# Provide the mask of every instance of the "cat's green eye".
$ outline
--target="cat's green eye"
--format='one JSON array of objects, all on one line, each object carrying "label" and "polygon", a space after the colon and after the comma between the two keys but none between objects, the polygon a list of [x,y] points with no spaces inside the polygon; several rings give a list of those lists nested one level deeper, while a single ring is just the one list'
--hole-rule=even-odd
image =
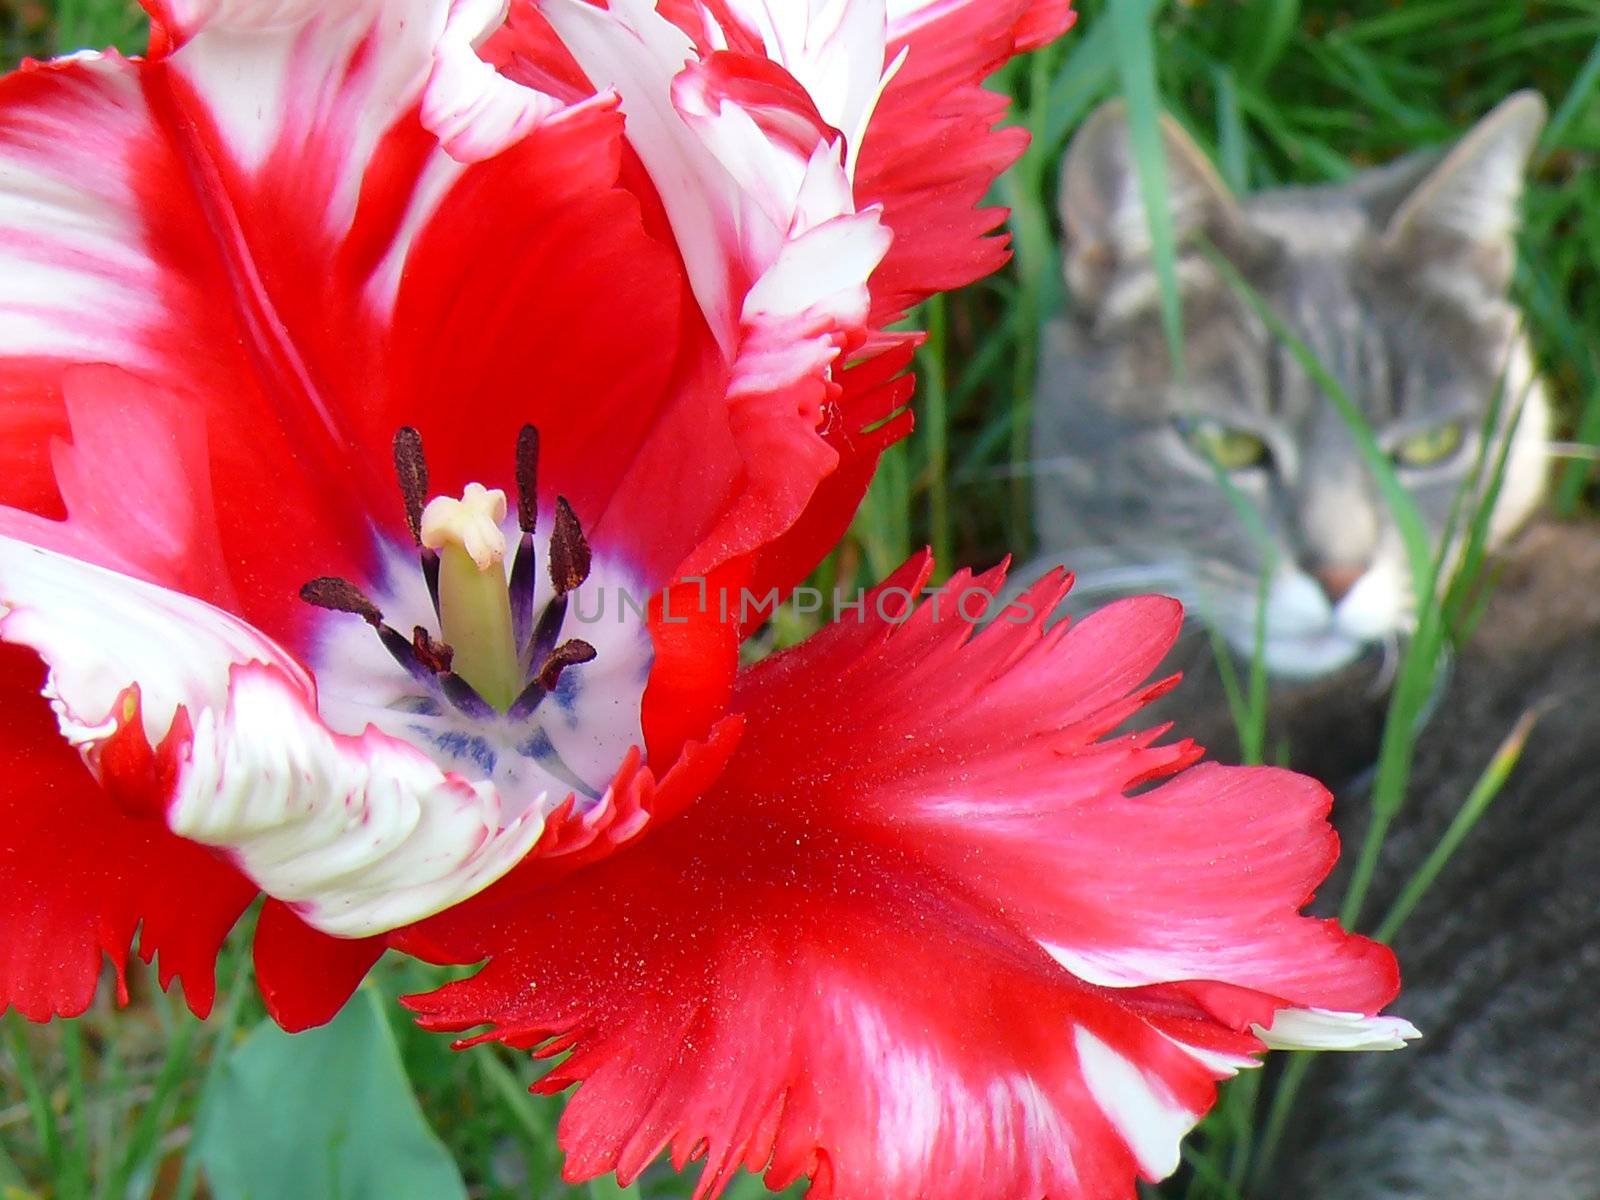
[{"label": "cat's green eye", "polygon": [[1223,470],[1233,472],[1258,466],[1267,461],[1270,451],[1264,440],[1248,431],[1211,421],[1195,420],[1180,422],[1179,427],[1187,441],[1201,456],[1214,463]]},{"label": "cat's green eye", "polygon": [[1394,447],[1393,456],[1400,465],[1419,468],[1433,466],[1443,462],[1455,454],[1464,441],[1464,432],[1460,423],[1453,422],[1435,426],[1407,436]]}]

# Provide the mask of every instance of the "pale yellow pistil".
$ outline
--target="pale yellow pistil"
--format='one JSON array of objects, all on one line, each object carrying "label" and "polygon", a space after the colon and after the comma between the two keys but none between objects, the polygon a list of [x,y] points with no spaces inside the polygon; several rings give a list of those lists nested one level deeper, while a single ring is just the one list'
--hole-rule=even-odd
[{"label": "pale yellow pistil", "polygon": [[439,608],[442,639],[453,649],[452,670],[475,689],[487,702],[503,712],[510,707],[522,687],[522,676],[513,631],[506,561],[507,545],[501,526],[508,510],[505,492],[470,483],[460,500],[440,496],[429,501],[421,517],[421,544],[439,553]]}]

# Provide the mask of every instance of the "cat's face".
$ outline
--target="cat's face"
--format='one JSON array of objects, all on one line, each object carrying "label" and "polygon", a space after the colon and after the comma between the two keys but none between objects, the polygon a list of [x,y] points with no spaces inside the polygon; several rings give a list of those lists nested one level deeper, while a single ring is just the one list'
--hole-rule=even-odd
[{"label": "cat's face", "polygon": [[1543,492],[1548,417],[1513,307],[1504,300],[1520,176],[1544,114],[1538,101],[1519,96],[1501,107],[1436,167],[1407,162],[1336,188],[1270,192],[1236,202],[1181,131],[1169,130],[1168,151],[1185,319],[1186,378],[1173,372],[1159,321],[1159,295],[1120,112],[1105,109],[1090,120],[1070,151],[1062,185],[1075,309],[1048,331],[1035,412],[1035,488],[1038,531],[1043,548],[1078,569],[1086,591],[1160,590],[1175,594],[1247,656],[1255,643],[1258,606],[1266,577],[1265,656],[1270,671],[1300,677],[1324,674],[1409,631],[1415,611],[1403,541],[1345,419],[1303,364],[1196,247],[1203,239],[1216,247],[1358,405],[1437,543],[1480,455],[1483,428],[1496,403],[1504,413],[1496,439],[1520,409],[1492,531],[1497,541],[1525,517]]}]

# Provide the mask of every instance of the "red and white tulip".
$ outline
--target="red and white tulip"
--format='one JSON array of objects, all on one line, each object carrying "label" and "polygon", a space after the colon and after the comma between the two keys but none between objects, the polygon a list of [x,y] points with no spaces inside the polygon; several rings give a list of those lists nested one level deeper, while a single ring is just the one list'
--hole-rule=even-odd
[{"label": "red and white tulip", "polygon": [[[1398,985],[1389,952],[1298,914],[1335,854],[1320,788],[1279,772],[1192,767],[1194,748],[1109,732],[1137,710],[1178,619],[1167,601],[1130,602],[1071,629],[1000,620],[986,630],[908,603],[929,569],[913,563],[855,619],[740,674],[739,625],[712,597],[792,587],[840,537],[885,446],[906,432],[911,337],[887,327],[927,294],[976,279],[1004,256],[981,195],[1021,146],[980,79],[1067,25],[1064,0],[528,0],[507,11],[497,0],[154,0],[150,56],[79,55],[0,78],[0,732],[11,768],[0,785],[0,1002],[38,1020],[85,1009],[105,955],[120,973],[133,943],[205,1013],[221,939],[260,893],[256,973],[271,1013],[290,1028],[326,1020],[385,948],[487,967],[415,1005],[429,1023],[571,1054],[542,1086],[583,1081],[563,1127],[571,1174],[635,1174],[660,1151],[708,1161],[702,1195],[744,1166],[839,1197],[1106,1196],[1165,1173],[1216,1084],[1270,1045],[1397,1044],[1408,1027],[1375,1015]],[[1047,612],[1064,586],[1052,579],[1030,595]],[[993,594],[998,577],[952,585]]]},{"label": "red and white tulip", "polygon": [[[975,84],[1004,58],[1066,25],[1066,4],[1016,1],[962,16],[968,51],[914,81],[916,108],[882,89],[925,31],[948,32],[951,15],[887,16],[880,3],[785,8],[780,29],[761,6],[531,3],[387,0],[154,2],[151,54],[141,61],[87,52],[0,79],[0,379],[6,411],[0,585],[16,772],[8,788],[0,999],[38,1018],[86,1006],[103,952],[120,966],[134,932],[204,1012],[217,943],[258,890],[270,897],[256,945],[262,984],[277,1016],[294,1025],[326,1017],[382,947],[384,934],[470,896],[580,823],[592,839],[622,795],[634,800],[722,715],[736,663],[738,630],[706,613],[684,623],[644,614],[684,577],[784,587],[800,578],[843,531],[882,448],[906,431],[908,337],[881,332],[912,301],[994,264],[1002,251],[973,202],[1018,144]],[[474,491],[494,505],[473,542],[423,514]],[[997,145],[923,186],[922,143]],[[623,620],[563,620],[608,601]],[[958,279],[917,263],[962,261]]]}]

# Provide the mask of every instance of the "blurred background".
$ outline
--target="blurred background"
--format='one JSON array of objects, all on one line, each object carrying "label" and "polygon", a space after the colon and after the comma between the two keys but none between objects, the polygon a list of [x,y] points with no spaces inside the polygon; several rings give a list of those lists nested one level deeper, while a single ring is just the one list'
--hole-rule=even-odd
[{"label": "blurred background", "polygon": [[[917,432],[890,453],[849,536],[819,573],[821,583],[850,591],[883,577],[921,544],[934,546],[943,571],[1031,551],[1029,425],[1038,325],[1064,301],[1057,260],[1056,175],[1066,140],[1091,108],[1114,94],[1165,106],[1209,152],[1234,190],[1338,180],[1407,151],[1447,143],[1510,92],[1531,86],[1553,110],[1532,171],[1516,290],[1559,415],[1558,439],[1579,445],[1558,468],[1551,503],[1562,514],[1583,514],[1596,500],[1594,460],[1580,451],[1600,441],[1600,103],[1600,0],[1080,0],[1078,28],[1057,45],[1015,63],[992,84],[1014,97],[1013,119],[1033,132],[1032,148],[998,186],[993,202],[1007,206],[1015,256],[1008,269],[970,289],[932,302],[913,318],[928,334],[918,358]],[[133,971],[126,1010],[106,1001],[81,1020],[36,1028],[12,1014],[0,1019],[0,1197],[21,1198],[272,1197],[688,1197],[693,1182],[657,1168],[628,1190],[609,1182],[562,1185],[554,1129],[560,1101],[524,1094],[537,1071],[522,1057],[489,1045],[456,1055],[442,1038],[417,1033],[390,999],[437,982],[421,965],[388,962],[332,1027],[291,1039],[265,1024],[249,983],[249,955],[233,949],[220,964],[218,1011],[202,1026],[141,967]],[[124,0],[0,0],[0,58],[7,69],[21,58],[113,45],[134,53],[143,43],[143,17]],[[1239,1196],[1216,1158],[1256,1118],[1253,1104],[1225,1104],[1198,1139],[1185,1174],[1151,1196]],[[804,618],[786,617],[779,640],[803,636]],[[738,1200],[767,1194],[753,1179],[729,1193]]]}]

